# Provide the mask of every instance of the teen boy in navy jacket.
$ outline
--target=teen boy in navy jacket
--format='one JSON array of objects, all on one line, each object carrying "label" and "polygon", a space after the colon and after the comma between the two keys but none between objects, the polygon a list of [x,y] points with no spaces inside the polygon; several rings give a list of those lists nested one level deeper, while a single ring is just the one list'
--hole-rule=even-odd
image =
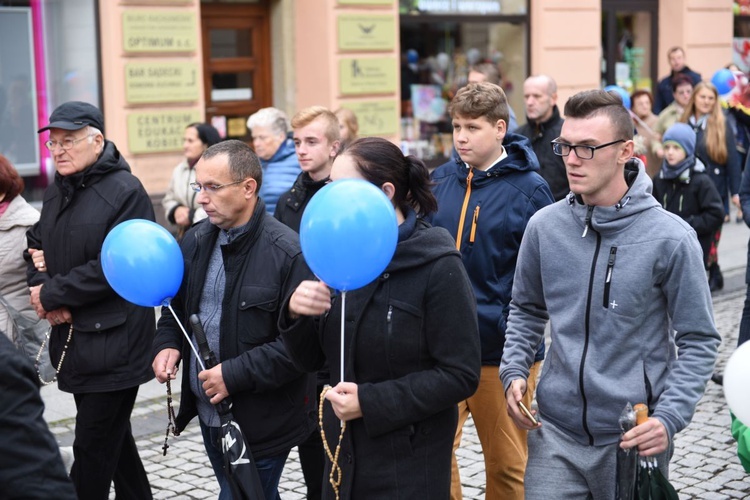
[{"label": "teen boy in navy jacket", "polygon": [[[486,470],[486,499],[524,499],[523,480],[527,455],[526,432],[518,429],[508,415],[498,369],[502,355],[516,260],[522,237],[529,219],[541,208],[554,202],[547,182],[539,175],[539,164],[528,139],[520,135],[506,134],[509,114],[506,96],[499,86],[488,83],[468,84],[458,92],[450,104],[449,111],[452,118],[454,144],[459,157],[435,170],[432,177],[435,184],[433,190],[438,202],[438,210],[432,218],[432,225],[444,227],[453,234],[475,292],[482,351],[482,371],[478,390],[474,395],[459,404],[459,419],[454,447],[451,499],[462,499],[460,479],[454,453],[460,443],[463,424],[471,413],[482,445]],[[527,392],[526,404],[531,402],[533,386]],[[539,347],[537,361],[543,359],[543,346]],[[539,367],[536,362],[533,369],[535,374]]]}]

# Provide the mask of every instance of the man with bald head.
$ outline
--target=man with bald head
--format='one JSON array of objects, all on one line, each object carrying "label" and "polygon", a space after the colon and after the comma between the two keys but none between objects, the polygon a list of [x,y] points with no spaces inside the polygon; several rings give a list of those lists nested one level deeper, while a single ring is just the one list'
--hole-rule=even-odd
[{"label": "man with bald head", "polygon": [[557,105],[557,85],[553,78],[546,75],[537,75],[528,77],[524,83],[524,100],[527,123],[517,129],[516,133],[525,136],[531,141],[533,149],[539,161],[541,170],[540,174],[548,182],[555,201],[562,199],[570,192],[564,163],[561,157],[554,155],[550,142],[559,136],[564,121],[560,114]]}]

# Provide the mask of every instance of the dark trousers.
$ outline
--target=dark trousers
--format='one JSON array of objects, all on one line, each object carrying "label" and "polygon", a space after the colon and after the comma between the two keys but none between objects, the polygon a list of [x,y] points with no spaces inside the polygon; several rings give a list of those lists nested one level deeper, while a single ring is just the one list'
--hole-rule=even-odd
[{"label": "dark trousers", "polygon": [[[307,500],[320,500],[322,496],[323,484],[325,469],[325,453],[322,440],[318,426],[314,430],[307,440],[298,446],[300,462],[307,490]],[[316,408],[319,407],[320,399],[320,395],[323,389],[324,385],[318,385],[316,389]]]},{"label": "dark trousers", "polygon": [[748,284],[747,287],[746,295],[740,324],[740,328],[738,338],[738,346],[743,344],[745,342],[750,340],[750,284]]},{"label": "dark trousers", "polygon": [[[232,495],[224,468],[220,428],[206,426],[202,421],[200,424],[205,448],[209,459],[220,487],[219,500],[232,500]],[[289,453],[289,450],[275,456],[255,459],[256,468],[259,475],[266,500],[280,500],[278,489],[279,482]]]},{"label": "dark trousers", "polygon": [[76,489],[79,500],[105,500],[109,498],[110,486],[114,480],[116,497],[120,500],[148,500],[152,498],[151,489],[132,434],[130,418],[138,390],[137,386],[126,390],[98,393],[74,394],[77,410],[73,451],[75,460],[70,474]]}]

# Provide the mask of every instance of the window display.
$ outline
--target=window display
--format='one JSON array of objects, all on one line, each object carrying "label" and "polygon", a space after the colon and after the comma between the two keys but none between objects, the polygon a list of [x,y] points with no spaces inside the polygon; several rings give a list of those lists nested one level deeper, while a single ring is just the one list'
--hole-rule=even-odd
[{"label": "window display", "polygon": [[[402,127],[402,148],[406,154],[414,154],[434,166],[452,156],[452,129],[447,113],[447,107],[457,90],[467,83],[470,67],[480,64],[490,64],[498,71],[499,81],[520,121],[524,123],[522,85],[528,73],[528,21],[526,1],[499,2],[495,0],[478,2],[409,0],[401,2],[401,28],[400,37],[402,54],[401,75]],[[452,12],[466,15],[448,15]],[[483,9],[490,13],[483,16]]]},{"label": "window display", "polygon": [[[79,100],[99,105],[100,88],[98,43],[95,16],[95,0],[10,0],[4,2],[0,10],[0,44],[7,49],[0,52],[0,111],[5,118],[0,121],[0,136],[4,138],[0,145],[0,152],[9,157],[25,180],[26,190],[23,195],[29,201],[40,201],[44,191],[55,172],[48,151],[42,145],[43,137],[37,136],[37,123],[46,123],[49,111],[66,101]],[[15,134],[21,138],[12,144],[7,143]]]}]

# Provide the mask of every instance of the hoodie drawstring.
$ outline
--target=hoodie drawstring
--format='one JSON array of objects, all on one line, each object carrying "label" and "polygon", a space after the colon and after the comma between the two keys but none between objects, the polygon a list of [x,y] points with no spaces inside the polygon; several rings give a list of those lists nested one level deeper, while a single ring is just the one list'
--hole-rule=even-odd
[{"label": "hoodie drawstring", "polygon": [[471,193],[471,182],[473,178],[473,167],[469,167],[469,172],[467,178],[467,187],[457,230],[456,245],[457,250],[461,251],[461,244],[464,224],[465,222],[466,213]]},{"label": "hoodie drawstring", "polygon": [[591,223],[592,215],[594,208],[594,206],[588,206],[587,209],[586,218],[585,216],[584,230],[581,238],[585,238],[588,232]]}]

